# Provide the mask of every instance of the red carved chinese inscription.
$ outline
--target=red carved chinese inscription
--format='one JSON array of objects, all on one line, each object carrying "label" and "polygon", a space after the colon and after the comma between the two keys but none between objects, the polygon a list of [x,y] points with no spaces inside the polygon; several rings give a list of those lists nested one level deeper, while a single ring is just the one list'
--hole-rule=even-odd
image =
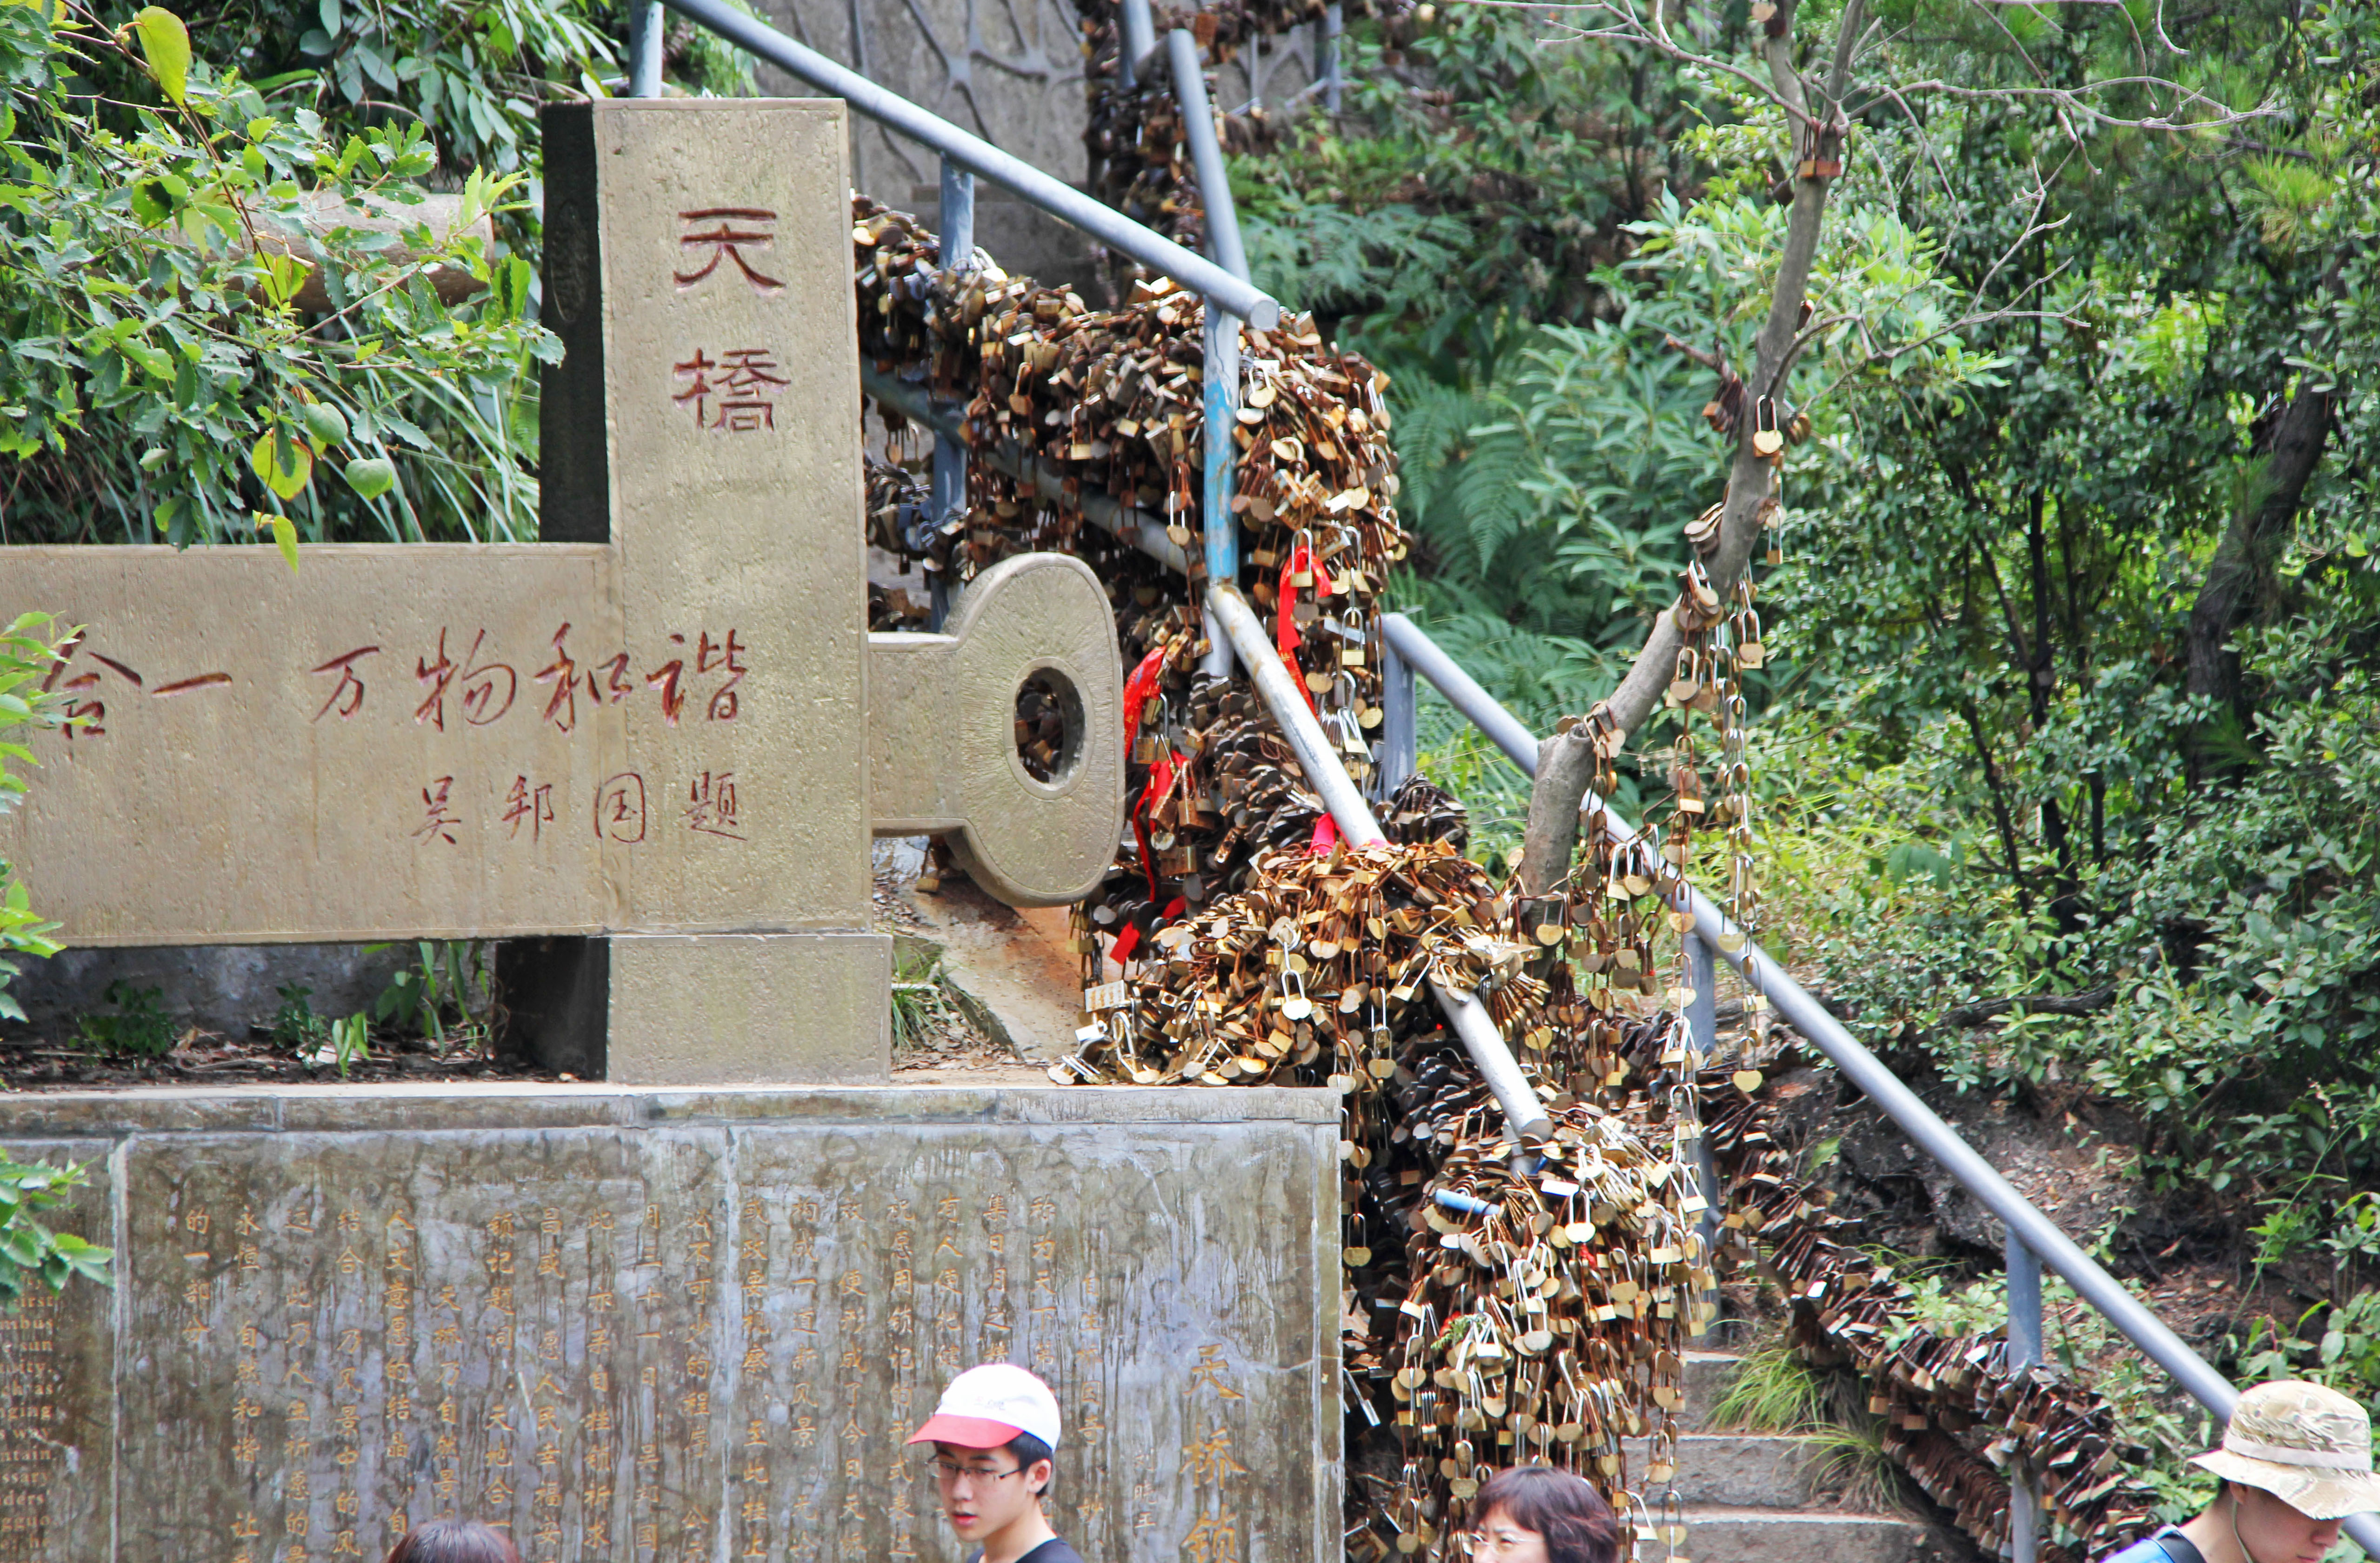
[{"label": "red carved chinese inscription", "polygon": [[361,709],[366,694],[366,686],[354,665],[362,659],[379,653],[379,646],[365,646],[334,658],[310,671],[317,675],[338,674],[338,683],[312,720],[318,721],[335,709],[343,720],[351,718]]},{"label": "red carved chinese inscription", "polygon": [[594,806],[594,830],[597,839],[630,845],[644,841],[646,832],[646,794],[644,781],[638,772],[622,772],[606,779],[597,790]]},{"label": "red carved chinese inscription", "polygon": [[[663,719],[669,725],[675,726],[684,703],[684,697],[680,685],[684,672],[684,660],[682,657],[672,660],[646,676],[646,685],[662,691]],[[668,637],[673,644],[682,648],[685,637],[679,634],[671,634]]]},{"label": "red carved chinese inscription", "polygon": [[746,839],[741,832],[736,793],[732,770],[714,773],[705,770],[689,784],[689,803],[682,812],[691,830],[740,841]]},{"label": "red carved chinese inscription", "polygon": [[63,691],[69,697],[64,709],[67,725],[64,731],[71,752],[75,740],[105,734],[107,706],[99,694],[110,674],[152,697],[169,697],[233,685],[230,673],[215,672],[176,680],[150,689],[142,674],[126,663],[94,650],[89,652],[89,662],[99,664],[67,676],[70,661],[83,647],[85,636],[79,631],[65,641],[42,686],[45,692]]},{"label": "red carved chinese inscription", "polygon": [[697,673],[723,671],[729,675],[711,697],[708,710],[709,719],[714,721],[734,721],[737,713],[740,699],[735,691],[747,670],[740,659],[747,648],[738,640],[736,629],[730,627],[722,642],[714,643],[706,631],[700,635],[698,649]]},{"label": "red carved chinese inscription", "polygon": [[551,784],[531,785],[525,776],[516,776],[507,795],[502,820],[508,828],[508,839],[516,839],[524,822],[531,829],[533,842],[541,838],[541,824],[553,821],[555,817],[552,799],[552,788]]},{"label": "red carved chinese inscription", "polygon": [[565,733],[572,731],[576,723],[577,665],[569,657],[564,643],[572,625],[565,621],[552,638],[554,662],[535,675],[536,683],[553,685],[553,691],[543,712],[543,719]]},{"label": "red carved chinese inscription", "polygon": [[450,844],[457,844],[452,828],[461,822],[459,815],[454,812],[451,795],[455,778],[449,775],[436,778],[421,791],[424,808],[424,819],[411,833],[416,840],[425,844],[431,839],[440,839]]},{"label": "red carved chinese inscription", "polygon": [[679,406],[691,405],[696,429],[722,430],[733,433],[773,429],[773,397],[791,382],[779,371],[771,349],[751,347],[728,350],[716,361],[699,348],[688,361],[673,365],[674,377],[687,382],[685,389],[674,394],[672,400]]},{"label": "red carved chinese inscription", "polygon": [[487,637],[484,628],[476,633],[470,648],[459,668],[447,653],[445,627],[440,627],[435,663],[417,658],[417,679],[431,688],[414,713],[417,723],[426,720],[443,732],[448,692],[459,683],[458,703],[468,725],[484,727],[504,716],[517,696],[517,674],[510,665],[493,661],[480,662],[480,654]]},{"label": "red carved chinese inscription", "polygon": [[674,273],[674,280],[682,287],[689,287],[711,276],[723,260],[732,261],[751,285],[763,294],[779,291],[784,284],[753,269],[743,251],[768,248],[774,243],[771,228],[777,213],[765,208],[719,207],[681,212],[678,216],[686,228],[679,242],[690,263],[701,261],[696,270]]}]

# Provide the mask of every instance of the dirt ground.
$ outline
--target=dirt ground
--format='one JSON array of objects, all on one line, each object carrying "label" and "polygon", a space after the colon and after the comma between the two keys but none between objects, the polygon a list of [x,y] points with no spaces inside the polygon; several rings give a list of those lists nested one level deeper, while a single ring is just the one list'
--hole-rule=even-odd
[{"label": "dirt ground", "polygon": [[[179,1027],[167,1052],[153,1057],[110,1052],[78,1036],[0,1037],[0,1090],[30,1092],[168,1086],[485,1082],[572,1082],[575,1076],[545,1070],[493,1043],[501,1018],[485,1017],[450,1026],[447,1044],[375,1027],[365,1057],[351,1060],[344,1072],[319,1043],[302,1048],[273,1037],[270,1016],[259,1015],[244,1036],[227,1035],[193,1026]],[[956,1002],[924,1003],[923,1023],[895,1048],[894,1081],[902,1085],[1047,1084],[1041,1068],[1025,1062],[1012,1047],[987,1035]],[[935,932],[892,879],[880,876],[873,896],[877,931],[914,938]]]}]

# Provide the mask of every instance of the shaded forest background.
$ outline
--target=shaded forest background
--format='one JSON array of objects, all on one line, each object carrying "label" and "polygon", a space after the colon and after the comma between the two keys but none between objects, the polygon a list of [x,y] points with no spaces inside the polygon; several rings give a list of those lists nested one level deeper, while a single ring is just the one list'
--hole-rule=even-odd
[{"label": "shaded forest background", "polygon": [[[2208,1346],[2242,1377],[2304,1373],[2380,1399],[2380,526],[2373,185],[2380,117],[2380,17],[2368,6],[1903,4],[1873,11],[1869,76],[1950,90],[1874,94],[1855,115],[1810,296],[1821,328],[1791,388],[1812,430],[1785,456],[1777,560],[1760,572],[1770,664],[1755,674],[1771,948],[1811,974],[1864,1041],[1942,1091],[1999,1097],[2114,1157],[2133,1206],[2095,1236],[2129,1274],[2203,1262],[2236,1270],[2240,1285]],[[1347,113],[1233,170],[1262,281],[1392,371],[1404,515],[1426,544],[1402,589],[1407,609],[1539,732],[1612,689],[1689,558],[1682,526],[1720,497],[1732,448],[1704,419],[1717,378],[1677,343],[1742,364],[1768,302],[1795,154],[1781,116],[1729,74],[1562,34],[1571,14],[1468,6],[1355,32]],[[2252,119],[2185,133],[2080,118],[2050,94],[2154,62],[2157,72]],[[1524,780],[1439,708],[1430,761],[1474,806],[1475,852],[1512,852],[1527,803]],[[1749,66],[1757,28],[1742,4],[1687,10],[1695,53]],[[1958,1282],[1990,1260],[1966,1254],[1932,1292],[1949,1317],[1978,1302]],[[1634,745],[1645,794],[1651,801],[1662,762],[1658,732]],[[1794,30],[1823,44],[1840,7],[1809,4]]]}]

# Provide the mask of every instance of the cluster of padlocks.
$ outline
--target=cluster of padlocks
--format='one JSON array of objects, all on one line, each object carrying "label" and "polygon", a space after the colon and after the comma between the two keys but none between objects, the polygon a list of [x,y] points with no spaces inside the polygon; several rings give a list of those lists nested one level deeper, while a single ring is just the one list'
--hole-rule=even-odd
[{"label": "cluster of padlocks", "polygon": [[[1682,888],[1701,837],[1715,836],[1734,941],[1757,914],[1742,672],[1767,659],[1749,581],[1722,600],[1706,575],[1715,515],[1685,524],[1695,555],[1672,612],[1684,639],[1664,702],[1678,722],[1658,822],[1633,835],[1591,806],[1569,872],[1536,897],[1497,884],[1463,856],[1461,805],[1418,777],[1384,803],[1385,847],[1341,843],[1316,787],[1248,683],[1199,672],[1209,632],[1197,607],[1203,306],[1162,279],[1139,279],[1112,310],[969,258],[945,270],[936,238],[909,216],[859,200],[853,228],[864,360],[964,411],[969,445],[1030,456],[1041,474],[1032,484],[976,462],[961,513],[937,516],[921,479],[896,460],[869,466],[868,536],[917,571],[920,590],[871,588],[873,628],[924,628],[934,599],[1013,554],[1055,550],[1086,559],[1108,587],[1124,657],[1129,840],[1072,923],[1087,998],[1080,1045],[1053,1079],[1220,1086],[1277,1083],[1334,1087],[1343,1094],[1344,1347],[1351,1468],[1388,1473],[1350,1486],[1350,1557],[1447,1557],[1480,1481],[1497,1466],[1536,1459],[1586,1473],[1630,1519],[1639,1546],[1684,1563],[1674,1455],[1683,1346],[1709,1319],[1720,1262],[1751,1263],[1786,1286],[1804,1340],[1869,1374],[1896,1457],[1987,1543],[2004,1535],[2009,1456],[2046,1462],[2058,1517],[2084,1533],[2120,1534],[2147,1512],[2097,1397],[2040,1372],[2010,1375],[1989,1345],[1891,1332],[1907,1293],[1828,1236],[1823,1199],[1791,1177],[1765,1130],[1758,1068],[1714,1066],[1683,1024]],[[1328,351],[1311,322],[1290,316],[1275,333],[1247,332],[1234,501],[1247,548],[1240,582],[1357,782],[1378,761],[1380,588],[1408,545],[1397,523],[1383,380],[1356,356]],[[1523,1146],[1430,1000],[1430,980],[1480,999],[1536,1083],[1554,1128],[1545,1143]],[[1157,516],[1192,568],[1169,572],[1083,517],[1089,498]],[[1134,174],[1141,200],[1173,179],[1161,225],[1196,236],[1176,151]],[[1707,1211],[1694,1169],[1706,1106],[1736,1209]],[[1622,738],[1600,709],[1580,717],[1598,757],[1593,794],[1610,796]],[[1049,713],[1019,706],[1020,749],[1039,741]],[[1287,7],[1232,16],[1243,30],[1301,20]],[[1643,1437],[1650,1455],[1632,1471],[1624,1440]],[[1144,88],[1128,96],[1135,115],[1165,95]]]}]

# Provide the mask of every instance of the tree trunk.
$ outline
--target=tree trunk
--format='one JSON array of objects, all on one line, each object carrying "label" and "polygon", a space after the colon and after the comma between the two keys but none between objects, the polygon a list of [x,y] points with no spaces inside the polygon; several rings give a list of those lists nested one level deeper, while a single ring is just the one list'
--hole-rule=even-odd
[{"label": "tree trunk", "polygon": [[[1524,894],[1541,895],[1567,876],[1579,831],[1579,810],[1595,765],[1591,722],[1582,722],[1571,732],[1542,742],[1523,848],[1521,877]],[[1768,318],[1757,340],[1748,396],[1782,395],[1832,180],[1821,176],[1797,179]],[[1724,602],[1747,567],[1763,528],[1762,507],[1771,491],[1774,470],[1752,447],[1755,421],[1748,398],[1739,427],[1716,552],[1707,573]],[[1791,25],[1795,0],[1785,0],[1782,33],[1768,40],[1767,56],[1779,95],[1794,114],[1814,114],[1824,128],[1815,139],[1819,158],[1836,156],[1844,127],[1840,108],[1848,82],[1852,55],[1864,23],[1865,0],[1849,0],[1840,18],[1824,103],[1811,110],[1792,59]],[[1658,709],[1683,639],[1672,610],[1662,612],[1633,665],[1605,705],[1621,737],[1637,730]]]},{"label": "tree trunk", "polygon": [[[2334,416],[2338,389],[2302,385],[2280,417],[2273,433],[2264,487],[2232,518],[2214,555],[2191,613],[2185,638],[2185,686],[2189,694],[2206,697],[2218,711],[2234,711],[2244,724],[2253,712],[2242,688],[2240,659],[2231,643],[2233,636],[2248,622],[2262,592],[2273,550],[2290,529],[2307,484],[2320,462]],[[2203,757],[2194,744],[2190,757],[2194,774]]]},{"label": "tree trunk", "polygon": [[[1718,551],[1709,567],[1710,579],[1724,602],[1749,563],[1762,529],[1761,508],[1772,490],[1773,469],[1753,448],[1752,397],[1781,395],[1822,226],[1823,213],[1833,180],[1824,176],[1796,179],[1770,311],[1757,342],[1722,514]],[[1608,701],[1610,716],[1623,733],[1633,733],[1658,710],[1684,638],[1670,611],[1661,614],[1628,673]],[[1864,23],[1864,0],[1852,0],[1840,19],[1827,102],[1814,112],[1828,128],[1820,140],[1820,156],[1831,156],[1841,134],[1839,103],[1846,91],[1852,48]],[[1786,35],[1768,41],[1769,65],[1780,96],[1797,110],[1806,109],[1802,81],[1792,64],[1789,11]]]},{"label": "tree trunk", "polygon": [[1568,732],[1541,740],[1519,866],[1522,892],[1531,898],[1548,896],[1568,874],[1580,830],[1581,808],[1597,763],[1589,723],[1581,722]]}]

